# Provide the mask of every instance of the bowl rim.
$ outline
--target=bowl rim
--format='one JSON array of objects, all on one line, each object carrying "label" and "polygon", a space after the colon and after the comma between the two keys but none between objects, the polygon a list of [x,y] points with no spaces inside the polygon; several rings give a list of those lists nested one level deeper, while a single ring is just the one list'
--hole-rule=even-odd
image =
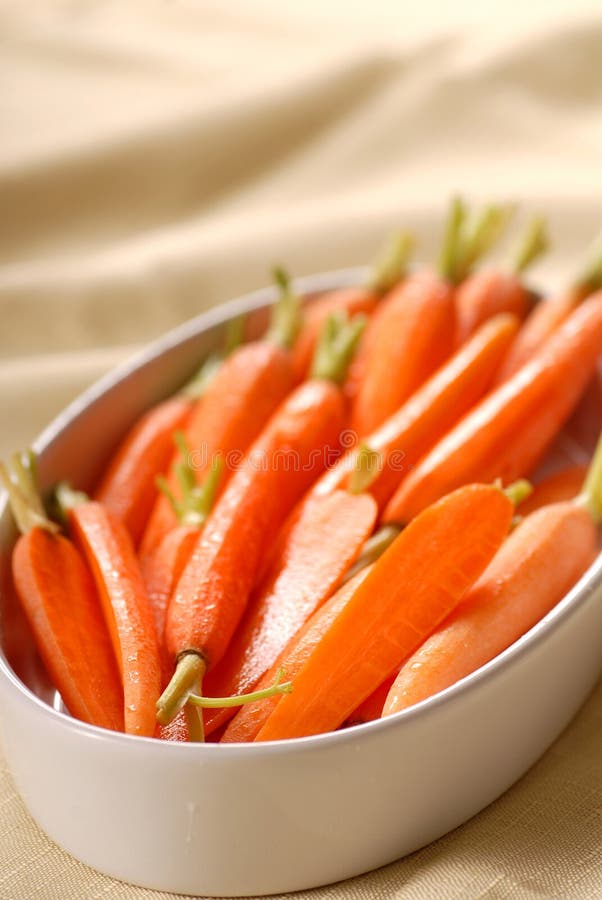
[{"label": "bowl rim", "polygon": [[[387,717],[325,733],[290,739],[257,743],[221,744],[208,742],[203,744],[178,742],[124,734],[86,723],[58,710],[42,699],[16,675],[0,646],[0,676],[24,703],[78,736],[109,741],[126,748],[145,747],[145,753],[216,753],[225,760],[235,758],[242,754],[247,758],[316,751],[329,747],[376,739],[388,731],[408,727],[413,722],[432,715],[455,700],[478,690],[554,635],[602,587],[602,551],[590,567],[564,597],[537,623],[506,649],[484,665],[438,693]],[[55,417],[33,442],[32,448],[40,455],[95,401],[110,390],[116,389],[123,380],[183,343],[238,316],[263,309],[275,299],[276,287],[262,288],[212,308],[175,327],[148,344],[108,372],[81,393]],[[305,302],[325,291],[359,286],[366,282],[368,267],[355,267],[321,273],[294,279],[292,285]],[[6,492],[0,489],[0,522],[10,515]]]}]

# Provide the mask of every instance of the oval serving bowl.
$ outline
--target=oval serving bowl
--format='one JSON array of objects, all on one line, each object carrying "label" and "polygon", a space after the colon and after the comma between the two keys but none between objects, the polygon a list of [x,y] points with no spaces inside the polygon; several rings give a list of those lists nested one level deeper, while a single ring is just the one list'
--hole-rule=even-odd
[{"label": "oval serving bowl", "polygon": [[[77,721],[61,711],[60,699],[47,681],[11,588],[10,559],[15,533],[4,495],[0,503],[0,721],[2,742],[16,785],[35,820],[54,841],[79,859],[106,874],[145,887],[174,892],[228,897],[297,891],[344,879],[383,865],[417,849],[469,819],[514,783],[562,731],[596,682],[602,662],[602,557],[554,610],[519,641],[486,666],[440,694],[392,717],[334,733],[290,741],[236,746],[171,744],[109,732]],[[113,447],[137,415],[186,381],[205,354],[217,346],[224,322],[244,312],[258,334],[276,292],[269,288],[203,315],[173,331],[87,391],[53,422],[36,443],[41,483],[47,487],[66,476],[83,489],[92,485]],[[307,297],[338,286],[361,283],[364,270],[353,270],[300,280],[295,286]]]}]

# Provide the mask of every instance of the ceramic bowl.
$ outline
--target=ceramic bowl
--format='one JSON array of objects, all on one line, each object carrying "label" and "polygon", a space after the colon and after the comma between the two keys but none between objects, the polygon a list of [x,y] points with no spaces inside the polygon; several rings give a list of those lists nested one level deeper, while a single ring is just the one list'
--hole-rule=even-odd
[{"label": "ceramic bowl", "polygon": [[[15,532],[3,498],[0,510],[1,643],[0,666],[1,737],[9,768],[32,816],[51,838],[77,858],[108,875],[146,887],[175,892],[229,897],[294,891],[348,878],[392,861],[427,844],[470,818],[502,793],[532,765],[568,723],[597,680],[602,660],[602,558],[597,562],[558,606],[524,637],[487,666],[437,696],[389,718],[327,735],[258,745],[178,745],[117,734],[83,724],[65,714],[41,667],[12,591],[9,562]],[[98,383],[67,409],[36,442],[43,486],[68,475],[79,487],[92,484],[112,447],[138,414],[181,384],[218,342],[222,323],[242,312],[250,312],[253,327],[260,329],[274,291],[265,290],[206,314],[167,335],[135,359]],[[361,270],[311,278],[297,284],[307,294],[360,281]]]}]

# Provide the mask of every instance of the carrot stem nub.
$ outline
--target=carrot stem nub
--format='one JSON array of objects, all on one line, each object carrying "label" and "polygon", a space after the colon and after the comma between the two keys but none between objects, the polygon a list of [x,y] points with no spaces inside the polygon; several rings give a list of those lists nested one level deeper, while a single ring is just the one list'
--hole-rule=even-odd
[{"label": "carrot stem nub", "polygon": [[291,693],[293,689],[293,682],[282,682],[285,672],[283,668],[279,668],[273,683],[269,687],[245,694],[238,695],[234,695],[227,697],[207,697],[191,694],[188,698],[188,703],[195,706],[203,708],[221,708],[236,707],[269,698],[279,694]]},{"label": "carrot stem nub", "polygon": [[289,275],[280,267],[274,267],[273,276],[280,291],[280,296],[272,308],[270,324],[264,339],[286,349],[291,348],[300,330],[302,317],[301,310],[301,302],[299,297],[293,290]]},{"label": "carrot stem nub", "polygon": [[368,489],[375,479],[381,470],[381,465],[382,457],[380,453],[372,449],[365,443],[361,443],[358,450],[353,471],[349,474],[348,489],[350,493],[357,494],[362,493]]},{"label": "carrot stem nub", "polygon": [[588,255],[588,260],[579,276],[575,279],[574,286],[584,288],[588,293],[602,288],[602,233],[596,238]]},{"label": "carrot stem nub", "polygon": [[353,358],[361,336],[366,325],[367,319],[364,315],[356,315],[350,321],[345,313],[333,313],[326,321],[320,333],[314,354],[311,371],[312,378],[332,381],[336,384],[342,384],[346,377],[348,368]]},{"label": "carrot stem nub", "polygon": [[371,277],[368,282],[367,287],[379,294],[385,294],[406,275],[409,260],[414,248],[414,238],[409,232],[397,232],[391,234],[373,266]]},{"label": "carrot stem nub", "polygon": [[28,450],[27,454],[14,454],[10,466],[0,463],[0,480],[8,494],[12,513],[19,531],[24,534],[36,526],[52,533],[60,532],[60,527],[47,516],[37,487],[35,473],[35,460],[32,453]]},{"label": "carrot stem nub", "polygon": [[525,479],[519,479],[503,489],[503,493],[508,497],[515,507],[519,506],[523,502],[533,493],[533,487],[531,483]]},{"label": "carrot stem nub", "polygon": [[439,274],[453,285],[458,284],[465,279],[475,265],[496,243],[507,223],[513,210],[510,206],[490,205],[486,206],[470,225],[467,219],[467,209],[460,197],[454,197],[452,201],[446,225],[439,264]]},{"label": "carrot stem nub", "polygon": [[159,724],[166,725],[170,723],[187,703],[190,695],[200,683],[206,669],[205,659],[196,651],[190,650],[181,654],[177,662],[176,669],[169,683],[156,703],[157,717]]},{"label": "carrot stem nub", "polygon": [[347,582],[363,569],[380,558],[385,551],[393,542],[398,536],[402,530],[400,526],[390,524],[382,527],[369,538],[365,541],[360,555],[356,561],[350,568],[343,579],[343,583]]},{"label": "carrot stem nub", "polygon": [[210,468],[202,483],[197,483],[192,462],[191,451],[182,432],[175,432],[174,440],[181,456],[175,466],[175,473],[181,493],[181,499],[176,498],[167,480],[162,476],[158,476],[155,482],[160,491],[165,495],[178,519],[181,524],[199,527],[205,522],[213,507],[223,470],[223,458],[219,456],[212,460]]},{"label": "carrot stem nub", "polygon": [[537,216],[532,219],[527,228],[516,250],[511,268],[514,273],[518,275],[522,274],[542,255],[549,249],[549,238],[547,232],[545,217]]}]

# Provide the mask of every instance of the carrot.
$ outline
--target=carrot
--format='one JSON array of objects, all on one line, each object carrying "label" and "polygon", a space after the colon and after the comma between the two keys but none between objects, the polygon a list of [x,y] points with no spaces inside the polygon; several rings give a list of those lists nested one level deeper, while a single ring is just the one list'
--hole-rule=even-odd
[{"label": "carrot", "polygon": [[532,306],[532,295],[522,280],[523,273],[547,248],[547,237],[545,233],[545,224],[542,219],[538,218],[532,221],[508,271],[492,268],[481,269],[471,274],[458,286],[455,297],[457,319],[456,342],[459,346],[488,318],[503,312],[510,313],[523,320]]},{"label": "carrot", "polygon": [[264,553],[293,507],[323,468],[328,457],[335,451],[344,422],[344,403],[339,384],[344,377],[348,361],[358,340],[362,323],[354,321],[348,324],[330,319],[316,351],[312,379],[302,384],[282,404],[252,447],[243,464],[230,481],[218,501],[178,582],[167,611],[166,637],[169,651],[178,662],[174,676],[158,704],[158,722],[165,724],[176,715],[192,690],[200,694],[201,677],[222,658],[244,611]]},{"label": "carrot", "polygon": [[5,466],[0,464],[0,477],[8,493],[17,524],[22,533],[13,551],[12,568],[15,589],[30,626],[36,647],[53,684],[59,692],[71,715],[90,724],[117,731],[123,731],[123,692],[112,648],[93,581],[82,557],[70,541],[58,531],[57,525],[46,517],[36,488],[31,455],[25,465],[18,455],[13,460],[13,479]]},{"label": "carrot", "polygon": [[518,525],[498,552],[491,563],[460,604],[445,621],[403,665],[387,697],[382,715],[389,715],[438,693],[487,663],[517,640],[555,606],[593,562],[597,553],[597,524],[600,520],[602,444],[601,440],[584,493],[577,500],[554,503],[533,512]]},{"label": "carrot", "polygon": [[66,517],[71,535],[85,558],[91,571],[99,596],[123,683],[125,732],[129,734],[152,736],[155,730],[155,704],[160,692],[161,682],[161,669],[157,638],[151,608],[131,539],[122,522],[101,504],[63,484],[58,486],[56,494],[58,502]]},{"label": "carrot", "polygon": [[242,319],[234,319],[228,324],[223,352],[211,354],[191,381],[175,395],[154,406],[143,415],[126,434],[114,453],[93,496],[121,519],[131,535],[135,545],[139,542],[157,495],[155,480],[157,474],[165,471],[173,455],[173,434],[183,427],[195,405],[199,403],[224,358],[238,346],[241,337]]},{"label": "carrot", "polygon": [[395,680],[397,673],[389,676],[361,703],[356,708],[349,716],[345,724],[348,727],[361,724],[375,720],[381,717],[384,705],[390,690]]},{"label": "carrot", "polygon": [[452,205],[439,272],[420,271],[409,277],[389,293],[369,322],[355,361],[356,378],[360,382],[351,408],[350,427],[360,438],[370,434],[391,416],[450,355],[454,347],[455,321],[454,288],[466,275],[484,248],[485,232],[490,230],[492,209],[486,210],[474,235],[469,240],[464,233],[465,210],[458,200]]},{"label": "carrot", "polygon": [[[493,318],[480,327],[470,339],[392,416],[378,429],[365,439],[365,444],[381,455],[380,470],[369,489],[381,509],[394,492],[401,479],[436,442],[450,428],[481,398],[490,385],[501,362],[517,332],[519,323],[515,317],[505,314]],[[315,485],[312,492],[318,496],[348,485],[349,474],[355,469],[358,451],[356,447],[344,455]]]},{"label": "carrot", "polygon": [[[352,317],[358,314],[369,314],[373,311],[381,298],[398,282],[404,278],[408,260],[413,244],[411,237],[404,233],[394,233],[389,240],[381,257],[377,260],[365,285],[338,289],[326,292],[308,303],[303,315],[303,323],[293,348],[293,365],[296,381],[302,381],[308,374],[320,332],[330,315],[334,313],[343,312]],[[282,281],[282,273],[279,269],[277,273],[280,284],[286,287],[287,281]]]},{"label": "carrot", "polygon": [[587,469],[585,465],[573,465],[555,472],[534,485],[533,493],[519,506],[519,512],[521,516],[525,516],[545,506],[555,503],[572,499],[578,495],[582,487],[586,475]]},{"label": "carrot", "polygon": [[[370,496],[339,491],[322,498],[310,497],[301,504],[286,527],[277,554],[264,578],[252,596],[244,616],[222,660],[209,675],[205,684],[205,692],[216,697],[244,693],[252,688],[275,661],[282,649],[308,618],[338,587],[346,571],[358,556],[365,540],[372,530],[377,514],[376,504]],[[209,734],[234,714],[232,709],[209,710],[205,718],[205,733]]]},{"label": "carrot", "polygon": [[[506,535],[512,518],[513,504],[497,487],[475,484],[461,488],[427,509],[407,527],[374,565],[333,622],[322,633],[321,638],[294,679],[292,693],[280,699],[255,739],[259,741],[298,737],[336,729],[364,699],[369,696],[451,611],[490,561]],[[313,620],[314,628],[321,613],[319,609]]]},{"label": "carrot", "polygon": [[[199,403],[191,415],[184,430],[185,439],[190,448],[197,482],[202,483],[218,454],[224,459],[224,468],[219,490],[224,489],[233,472],[240,463],[245,453],[278,406],[293,387],[293,372],[289,347],[292,343],[298,327],[299,317],[298,300],[291,294],[284,293],[272,313],[272,323],[263,340],[240,346],[221,364]],[[168,497],[160,496],[155,503],[143,535],[139,551],[141,556],[151,552],[167,532],[178,523]],[[175,453],[167,479],[169,487],[177,498],[181,494],[175,469],[179,457]]]},{"label": "carrot", "polygon": [[537,303],[527,319],[497,376],[496,383],[501,384],[509,379],[531,359],[584,299],[602,287],[602,254],[598,248],[592,253],[592,259],[583,272],[567,289]]},{"label": "carrot", "polygon": [[382,521],[405,523],[436,499],[458,486],[472,480],[491,481],[497,477],[510,481],[522,474],[531,472],[577,403],[596,365],[597,358],[602,348],[602,291],[584,301],[537,355],[508,381],[492,392],[431,449],[402,483],[385,510]]}]

